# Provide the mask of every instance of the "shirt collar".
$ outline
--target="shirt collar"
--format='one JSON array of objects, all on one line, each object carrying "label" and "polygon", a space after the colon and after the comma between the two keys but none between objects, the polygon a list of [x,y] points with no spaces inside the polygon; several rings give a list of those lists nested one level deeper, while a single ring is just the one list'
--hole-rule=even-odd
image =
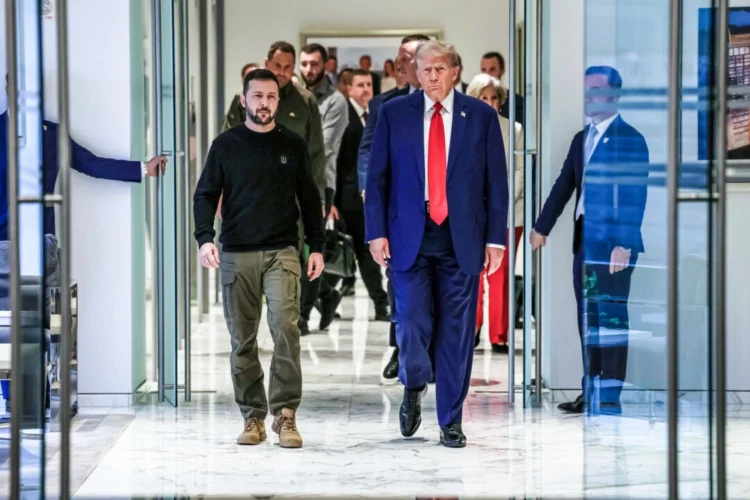
[{"label": "shirt collar", "polygon": [[331,84],[327,77],[322,79],[318,85],[314,87],[307,87],[307,91],[308,90],[313,93],[316,97],[320,97],[325,96],[329,93],[329,91]]},{"label": "shirt collar", "polygon": [[409,94],[410,94],[417,91],[418,89],[415,87],[411,85],[409,85]]},{"label": "shirt collar", "polygon": [[[455,95],[455,90],[451,89],[450,93],[448,95],[441,103],[443,107],[448,114],[452,114],[453,110],[454,101]],[[435,102],[428,97],[426,93],[424,93],[425,105],[425,112],[429,112],[432,107],[434,106]]]},{"label": "shirt collar", "polygon": [[363,113],[368,112],[369,114],[369,110],[362,108],[354,99],[350,98],[349,97],[349,101],[353,107],[354,107],[355,111],[360,118],[362,117]]},{"label": "shirt collar", "polygon": [[597,125],[591,125],[597,127],[598,135],[601,136],[605,133],[611,124],[619,117],[619,113],[615,113],[614,115],[601,122]]}]

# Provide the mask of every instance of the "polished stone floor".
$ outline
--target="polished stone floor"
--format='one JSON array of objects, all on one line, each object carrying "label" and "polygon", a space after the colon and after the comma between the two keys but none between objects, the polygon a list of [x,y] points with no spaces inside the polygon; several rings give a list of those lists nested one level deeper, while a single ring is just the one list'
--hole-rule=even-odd
[{"label": "polished stone floor", "polygon": [[[192,495],[258,495],[365,497],[451,496],[492,498],[514,496],[640,498],[665,498],[667,490],[667,435],[663,407],[634,404],[624,405],[623,416],[568,416],[559,414],[547,393],[541,407],[523,409],[519,392],[515,405],[507,402],[507,356],[480,347],[475,354],[472,386],[464,411],[464,428],[470,443],[464,450],[450,450],[439,446],[433,390],[427,396],[422,427],[413,439],[401,438],[397,416],[403,390],[399,384],[381,379],[380,372],[389,355],[386,325],[368,322],[372,312],[366,297],[360,295],[343,303],[342,316],[328,331],[303,338],[304,397],[297,421],[306,443],[302,450],[281,450],[273,435],[260,447],[239,447],[234,442],[243,425],[232,396],[228,359],[230,344],[219,306],[205,323],[194,326],[192,366],[193,400],[175,408],[150,401],[132,408],[83,408],[83,417],[131,416],[114,439],[95,439],[95,435],[73,437],[74,486],[77,498]],[[687,400],[681,402],[680,442],[681,498],[705,498],[710,496],[710,422],[703,410]],[[729,494],[735,498],[750,498],[750,409],[738,404],[730,409],[728,444]],[[260,339],[261,355],[267,368],[273,342],[264,326]],[[520,382],[521,359],[516,362]]]}]

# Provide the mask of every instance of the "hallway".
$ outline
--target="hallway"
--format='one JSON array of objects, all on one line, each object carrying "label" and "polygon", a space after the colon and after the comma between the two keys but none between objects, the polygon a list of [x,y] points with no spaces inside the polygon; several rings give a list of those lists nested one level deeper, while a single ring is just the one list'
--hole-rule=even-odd
[{"label": "hallway", "polygon": [[[260,447],[238,447],[234,441],[243,424],[232,397],[228,367],[229,341],[220,306],[214,309],[209,322],[195,326],[193,337],[193,401],[176,409],[150,404],[124,408],[85,409],[73,434],[73,486],[78,497],[157,495],[258,495],[265,494],[347,496],[408,496],[433,494],[489,497],[505,497],[511,495],[664,497],[666,493],[666,429],[662,414],[655,424],[644,418],[562,416],[548,400],[542,408],[523,410],[520,403],[508,405],[504,382],[507,376],[506,357],[479,348],[475,355],[474,378],[463,421],[470,445],[462,451],[439,447],[433,390],[427,395],[422,426],[413,440],[401,438],[397,416],[403,390],[399,384],[381,380],[379,373],[387,358],[387,325],[366,322],[369,302],[360,288],[356,299],[346,298],[340,310],[344,319],[334,323],[329,332],[303,337],[304,397],[298,419],[306,447],[298,451],[279,449],[274,434]],[[706,496],[706,419],[699,417],[681,422],[681,442],[688,453],[681,454],[683,471],[692,471],[691,477],[682,477],[681,495],[698,498]],[[736,405],[730,419],[729,493],[738,498],[750,495],[750,480],[745,473],[746,445],[750,435],[746,409]],[[79,432],[88,419],[101,418],[121,426],[121,437],[92,441],[95,432]],[[266,367],[270,359],[271,340],[266,328],[261,330],[261,350]],[[630,404],[623,410],[627,416],[647,415],[645,405]],[[80,454],[81,450],[99,447],[98,453]]]}]

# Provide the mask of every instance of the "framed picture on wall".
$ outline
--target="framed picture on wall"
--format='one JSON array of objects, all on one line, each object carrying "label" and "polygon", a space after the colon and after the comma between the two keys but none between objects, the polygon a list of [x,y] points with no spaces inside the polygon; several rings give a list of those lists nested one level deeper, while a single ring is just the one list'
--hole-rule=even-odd
[{"label": "framed picture on wall", "polygon": [[320,30],[303,31],[300,35],[300,47],[312,43],[318,43],[327,48],[329,55],[336,58],[338,65],[338,71],[347,68],[360,68],[360,59],[364,56],[369,56],[371,61],[370,70],[379,78],[384,78],[385,61],[395,61],[402,38],[410,34],[421,33],[434,39],[443,39],[443,29],[418,29],[396,30],[387,30],[364,30],[360,31]]}]

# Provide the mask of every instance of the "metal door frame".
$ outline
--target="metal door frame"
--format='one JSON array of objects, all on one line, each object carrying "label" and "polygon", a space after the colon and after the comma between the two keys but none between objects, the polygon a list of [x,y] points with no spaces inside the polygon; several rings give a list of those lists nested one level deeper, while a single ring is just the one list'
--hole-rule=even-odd
[{"label": "metal door frame", "polygon": [[[20,199],[18,185],[20,168],[18,147],[19,137],[18,122],[19,114],[17,77],[18,59],[17,55],[19,11],[15,0],[6,0],[6,40],[8,83],[8,115],[14,118],[8,119],[8,205],[11,329],[11,394],[16,394],[11,400],[10,498],[19,498],[21,494],[21,450],[23,353],[23,333],[21,327],[21,287],[19,217],[19,204],[24,203],[34,203],[59,206],[60,220],[57,229],[59,241],[60,291],[59,296],[61,316],[60,339],[60,369],[61,399],[59,418],[61,441],[59,453],[60,461],[60,499],[70,498],[70,433],[72,412],[69,404],[71,389],[71,356],[72,352],[71,331],[70,211],[71,155],[69,117],[67,7],[67,0],[57,0],[55,17],[58,66],[57,80],[58,88],[58,168],[57,193],[49,195],[42,192],[40,197]],[[42,456],[42,471],[46,468],[45,456]]]}]

